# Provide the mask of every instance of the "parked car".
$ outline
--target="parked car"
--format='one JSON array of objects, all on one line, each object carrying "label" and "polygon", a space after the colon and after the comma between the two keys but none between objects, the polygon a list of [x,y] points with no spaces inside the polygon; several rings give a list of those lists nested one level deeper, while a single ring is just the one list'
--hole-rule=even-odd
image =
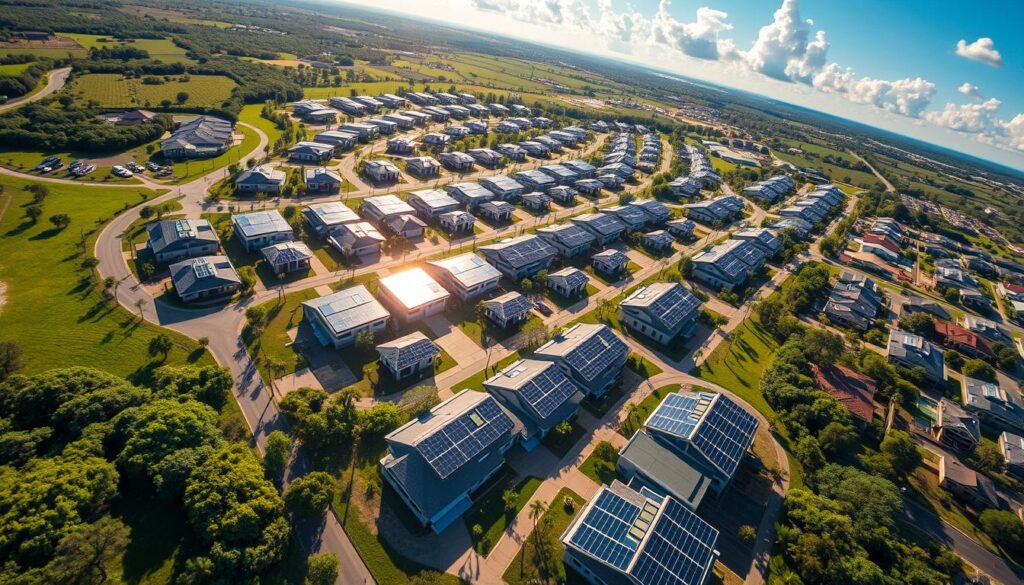
[{"label": "parked car", "polygon": [[146,167],[149,171],[154,172],[158,172],[161,168],[161,167],[155,163],[151,161],[146,163]]},{"label": "parked car", "polygon": [[539,301],[535,301],[534,304],[536,309],[545,316],[549,316],[553,314],[553,310],[549,306],[544,303]]},{"label": "parked car", "polygon": [[130,170],[136,173],[144,172],[145,168],[133,161],[129,162],[124,165]]},{"label": "parked car", "polygon": [[132,172],[126,168],[119,165],[114,165],[111,170],[113,174],[119,177],[126,178],[134,176]]}]

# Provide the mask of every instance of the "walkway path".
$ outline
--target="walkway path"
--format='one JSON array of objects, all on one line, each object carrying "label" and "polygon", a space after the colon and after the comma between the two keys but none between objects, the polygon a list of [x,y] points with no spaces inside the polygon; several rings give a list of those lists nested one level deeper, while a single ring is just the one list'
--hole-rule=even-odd
[{"label": "walkway path", "polygon": [[63,88],[71,71],[71,67],[65,67],[52,70],[47,73],[47,83],[45,87],[36,93],[11,99],[0,106],[0,113],[41,99]]}]

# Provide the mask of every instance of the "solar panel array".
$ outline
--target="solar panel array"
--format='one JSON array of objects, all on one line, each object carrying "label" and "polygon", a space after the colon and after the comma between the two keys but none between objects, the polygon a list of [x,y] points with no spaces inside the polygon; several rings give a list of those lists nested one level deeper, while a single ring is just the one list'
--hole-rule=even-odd
[{"label": "solar panel array", "polygon": [[497,312],[505,319],[516,318],[529,312],[534,306],[532,302],[526,297],[517,293],[509,293],[503,297],[492,299],[488,302],[493,302],[497,301],[496,305]]},{"label": "solar panel array", "polygon": [[718,531],[680,503],[670,498],[665,505],[664,510],[654,526],[653,531],[641,550],[630,572],[641,585],[696,585],[701,583],[715,557],[714,549],[718,536]]},{"label": "solar panel array", "polygon": [[584,380],[592,381],[610,365],[616,361],[627,348],[623,342],[607,327],[601,327],[591,336],[580,344],[566,355],[566,361]]},{"label": "solar panel array", "polygon": [[707,393],[670,393],[655,410],[647,422],[647,426],[678,437],[689,439],[701,417],[708,407],[714,395]]},{"label": "solar panel array", "polygon": [[521,387],[519,391],[526,403],[543,419],[548,417],[553,413],[576,393],[577,389],[558,367],[552,363],[548,363],[544,370],[536,375]]},{"label": "solar panel array", "polygon": [[340,333],[390,315],[386,309],[377,301],[370,294],[364,286],[359,285],[303,304],[318,309],[334,331]]},{"label": "solar panel array", "polygon": [[577,269],[575,269],[567,273],[565,276],[567,286],[570,290],[578,287],[585,286],[589,279],[584,272]]},{"label": "solar panel array", "polygon": [[521,267],[554,255],[554,249],[537,236],[526,236],[503,248],[500,253],[510,265],[517,267]]},{"label": "solar panel array", "polygon": [[498,405],[493,398],[488,397],[473,408],[447,423],[417,444],[417,449],[442,480],[447,478],[501,437],[513,429],[513,422]]},{"label": "solar panel array", "polygon": [[647,426],[688,440],[704,457],[729,477],[733,474],[752,443],[758,424],[755,417],[723,395],[700,392],[669,394],[648,420]]},{"label": "solar panel array", "polygon": [[217,275],[216,267],[206,258],[197,258],[192,265],[196,278],[199,279]]},{"label": "solar panel array", "polygon": [[700,300],[688,290],[677,284],[669,289],[652,303],[649,309],[654,316],[665,324],[668,329],[674,329],[680,322],[691,317],[700,305]]},{"label": "solar panel array", "polygon": [[191,220],[187,219],[179,219],[175,221],[174,225],[176,232],[177,238],[181,239],[188,238],[194,238],[196,234]]},{"label": "solar panel array", "polygon": [[642,507],[605,488],[599,494],[589,511],[570,538],[570,542],[581,550],[609,565],[625,572],[637,549],[641,539],[629,534],[633,526],[645,511],[653,521],[653,514]]},{"label": "solar panel array", "polygon": [[553,226],[553,233],[569,248],[592,243],[595,238],[592,234],[574,224],[567,224],[565,225]]},{"label": "solar panel array", "polygon": [[433,342],[428,339],[420,339],[411,344],[398,348],[398,356],[396,368],[400,370],[408,366],[415,364],[439,354],[440,350]]}]

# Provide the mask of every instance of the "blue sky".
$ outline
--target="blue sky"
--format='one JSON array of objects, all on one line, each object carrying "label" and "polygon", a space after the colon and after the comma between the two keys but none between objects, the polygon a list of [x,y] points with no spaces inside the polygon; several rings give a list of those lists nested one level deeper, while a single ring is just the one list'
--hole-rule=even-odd
[{"label": "blue sky", "polygon": [[1018,29],[1024,20],[1024,1],[970,2],[947,0],[670,0],[394,0],[375,0],[361,3],[472,28],[501,31],[512,36],[649,65],[831,113],[1024,169],[1024,37]]}]

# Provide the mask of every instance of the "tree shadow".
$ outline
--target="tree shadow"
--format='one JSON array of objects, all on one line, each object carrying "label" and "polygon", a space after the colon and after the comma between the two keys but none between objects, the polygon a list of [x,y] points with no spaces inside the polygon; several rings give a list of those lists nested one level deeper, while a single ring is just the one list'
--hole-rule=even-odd
[{"label": "tree shadow", "polygon": [[35,235],[30,237],[29,240],[34,240],[32,241],[49,239],[61,233],[63,230],[55,227],[43,231]]}]

